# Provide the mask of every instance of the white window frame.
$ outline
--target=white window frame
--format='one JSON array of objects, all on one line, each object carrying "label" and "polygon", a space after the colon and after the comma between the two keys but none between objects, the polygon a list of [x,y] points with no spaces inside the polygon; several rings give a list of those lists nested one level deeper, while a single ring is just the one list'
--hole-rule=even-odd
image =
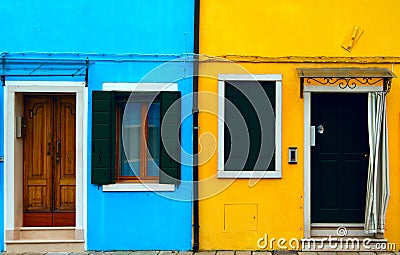
[{"label": "white window frame", "polygon": [[[282,178],[282,146],[281,142],[282,132],[282,74],[219,74],[218,79],[218,133],[218,172],[217,174],[218,178]],[[225,106],[225,81],[271,81],[275,82],[275,87],[276,91],[275,95],[276,99],[275,106],[275,170],[271,171],[226,171],[224,168],[224,128]]]},{"label": "white window frame", "polygon": [[[103,83],[102,90],[105,91],[131,92],[150,92],[173,91],[178,91],[178,83]],[[176,190],[175,184],[167,184],[151,183],[139,182],[137,183],[118,183],[112,184],[102,185],[103,192],[138,192],[167,191],[171,192]]]}]

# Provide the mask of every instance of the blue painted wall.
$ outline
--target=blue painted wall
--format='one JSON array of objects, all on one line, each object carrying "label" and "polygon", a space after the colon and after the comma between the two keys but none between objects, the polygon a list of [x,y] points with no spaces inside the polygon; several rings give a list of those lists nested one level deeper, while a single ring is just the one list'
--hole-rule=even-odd
[{"label": "blue painted wall", "polygon": [[[1,191],[4,191],[4,163],[0,162],[0,192],[0,248],[2,252],[4,249],[4,209],[4,193]],[[0,120],[0,156],[4,156],[4,116]],[[0,88],[0,113],[2,117],[4,112],[4,90]]]},{"label": "blue painted wall", "polygon": [[[134,249],[141,250],[191,250],[191,230],[192,219],[191,214],[192,207],[191,202],[192,190],[191,186],[192,168],[188,166],[182,165],[182,183],[175,192],[162,192],[158,193],[146,192],[104,192],[95,185],[91,185],[88,179],[88,193],[89,197],[88,212],[88,250],[96,250]],[[89,111],[91,111],[91,90],[101,90],[102,82],[108,81],[119,82],[139,82],[154,67],[160,63],[149,63],[145,64],[137,62],[131,63],[119,64],[117,77],[108,71],[115,64],[97,63],[91,68],[89,90]],[[179,89],[183,95],[190,94],[192,87],[192,80],[188,71],[182,69],[187,66],[178,64],[175,75],[168,77],[157,76],[144,80],[148,82],[173,82],[177,80]],[[184,122],[181,130],[182,144],[184,151],[191,152],[192,140],[192,118],[188,117]],[[191,106],[191,101],[183,100],[182,107],[182,116],[190,114]],[[90,132],[88,148],[90,159],[91,137]],[[189,78],[182,79],[185,71]],[[92,166],[89,161],[88,168]],[[91,115],[88,122],[91,123]]]},{"label": "blue painted wall", "polygon": [[[189,250],[191,246],[192,207],[190,202],[192,194],[191,183],[192,167],[182,165],[182,174],[183,184],[174,192],[166,192],[162,195],[149,192],[102,192],[102,188],[90,184],[91,154],[91,96],[93,90],[101,90],[102,82],[139,82],[153,69],[176,57],[193,51],[193,26],[194,0],[116,0],[112,1],[102,0],[66,0],[60,1],[40,0],[1,0],[0,7],[2,14],[2,30],[0,34],[0,53],[10,53],[5,57],[42,58],[68,58],[85,59],[87,56],[94,65],[90,68],[89,76],[88,157],[88,180],[87,250],[157,249],[162,250]],[[183,95],[192,93],[191,63],[176,67],[176,73],[158,76],[154,81],[165,82],[176,81]],[[192,135],[191,116],[184,121],[182,128],[182,148],[190,154],[192,145]],[[192,101],[186,100],[183,104],[184,115],[190,113]],[[0,119],[0,154],[3,154],[3,126]],[[3,231],[0,231],[0,248],[4,250]],[[4,190],[3,175],[0,175],[0,189]],[[1,107],[3,107],[3,91],[0,92]],[[1,208],[3,208],[3,195],[0,195]],[[3,221],[0,220],[0,228],[3,229]],[[4,165],[0,163],[0,173]],[[0,218],[4,212],[0,209]],[[53,53],[51,55],[39,53]]]},{"label": "blue painted wall", "polygon": [[2,24],[0,51],[13,52],[25,51],[54,52],[128,53],[169,54],[191,52],[193,39],[193,0],[115,0],[111,1],[101,0],[61,0],[57,1],[45,0],[0,0]]}]

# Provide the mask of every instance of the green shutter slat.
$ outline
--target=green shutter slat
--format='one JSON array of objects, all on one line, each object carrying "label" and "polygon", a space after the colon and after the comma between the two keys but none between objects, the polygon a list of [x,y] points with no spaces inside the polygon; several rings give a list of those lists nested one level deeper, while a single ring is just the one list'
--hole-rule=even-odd
[{"label": "green shutter slat", "polygon": [[179,140],[180,134],[180,118],[181,106],[180,101],[181,93],[177,91],[177,92],[160,92],[161,132],[160,161],[160,170],[159,182],[163,184],[179,184],[181,179],[180,150]]},{"label": "green shutter slat", "polygon": [[91,162],[92,166],[91,171],[91,183],[101,185],[115,183],[115,133],[116,125],[114,97],[114,93],[109,91],[93,91],[92,98],[92,151]]}]

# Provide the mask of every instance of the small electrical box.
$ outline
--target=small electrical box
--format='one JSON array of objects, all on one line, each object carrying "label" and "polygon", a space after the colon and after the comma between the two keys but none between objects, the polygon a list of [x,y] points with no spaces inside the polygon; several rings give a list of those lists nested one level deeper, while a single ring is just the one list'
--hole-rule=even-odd
[{"label": "small electrical box", "polygon": [[297,164],[298,159],[297,158],[297,147],[289,147],[288,155],[289,159],[288,157],[288,163],[291,164]]}]

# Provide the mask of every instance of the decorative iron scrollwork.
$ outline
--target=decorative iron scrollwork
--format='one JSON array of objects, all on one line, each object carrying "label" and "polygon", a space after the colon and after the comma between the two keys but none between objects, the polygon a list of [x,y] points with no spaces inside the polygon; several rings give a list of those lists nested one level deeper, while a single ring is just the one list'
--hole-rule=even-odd
[{"label": "decorative iron scrollwork", "polygon": [[392,79],[390,78],[385,78],[384,81],[384,90],[386,93],[390,92]]},{"label": "decorative iron scrollwork", "polygon": [[[312,81],[316,82],[323,85],[334,85],[336,84],[342,89],[348,88],[353,89],[357,87],[357,85],[373,85],[383,81],[385,81],[385,85],[388,82],[382,78],[307,78],[307,83],[309,83]],[[390,82],[388,83],[389,87],[390,87]],[[388,79],[386,80],[390,80],[392,79]]]}]

